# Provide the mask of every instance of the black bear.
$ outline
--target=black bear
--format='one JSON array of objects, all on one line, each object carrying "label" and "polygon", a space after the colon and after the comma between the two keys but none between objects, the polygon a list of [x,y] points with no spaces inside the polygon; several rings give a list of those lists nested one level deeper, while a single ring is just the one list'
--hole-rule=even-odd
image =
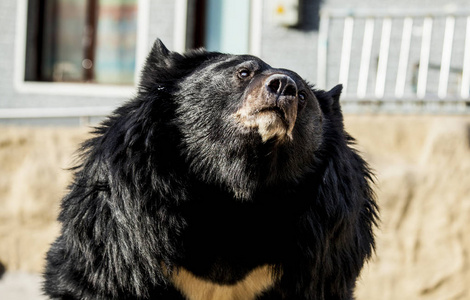
[{"label": "black bear", "polygon": [[328,92],[314,89],[293,71],[274,68],[254,56],[225,54],[196,49],[183,54],[171,52],[158,39],[147,59],[135,98],[120,107],[94,130],[94,137],[82,144],[82,163],[74,169],[74,179],[62,203],[59,219],[62,225],[61,233],[47,254],[44,290],[51,299],[172,299],[202,300],[219,299],[352,299],[357,276],[375,247],[373,231],[377,221],[377,207],[371,186],[373,177],[366,163],[350,145],[355,141],[345,132],[339,101],[341,85]]}]

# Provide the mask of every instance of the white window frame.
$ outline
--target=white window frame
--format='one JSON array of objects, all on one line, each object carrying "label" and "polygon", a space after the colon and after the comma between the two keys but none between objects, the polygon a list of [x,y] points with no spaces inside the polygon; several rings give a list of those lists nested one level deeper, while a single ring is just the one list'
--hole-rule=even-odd
[{"label": "white window frame", "polygon": [[262,33],[263,11],[263,2],[265,1],[259,0],[251,0],[250,32],[249,49],[251,54],[255,56],[262,57]]},{"label": "white window frame", "polygon": [[140,72],[148,52],[149,3],[150,0],[138,0],[137,32],[136,57],[136,64],[134,84],[126,86],[101,84],[81,83],[48,82],[30,81],[25,81],[26,39],[27,29],[27,14],[28,0],[17,0],[17,10],[15,52],[16,53],[14,65],[14,84],[16,91],[22,94],[56,95],[73,96],[85,96],[119,98],[127,98],[132,97],[135,93],[135,86],[138,82],[140,76]]},{"label": "white window frame", "polygon": [[173,31],[174,29],[173,44],[173,50],[180,53],[185,52],[186,48],[186,39],[187,29],[186,31],[187,23],[187,12],[188,0],[175,0],[175,9],[174,26]]}]

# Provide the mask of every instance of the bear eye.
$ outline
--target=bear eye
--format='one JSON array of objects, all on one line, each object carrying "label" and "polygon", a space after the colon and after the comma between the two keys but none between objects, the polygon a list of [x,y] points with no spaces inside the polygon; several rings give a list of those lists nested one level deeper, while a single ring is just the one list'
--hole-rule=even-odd
[{"label": "bear eye", "polygon": [[298,94],[299,101],[303,103],[304,102],[306,101],[307,97],[306,93],[304,91],[300,91]]},{"label": "bear eye", "polygon": [[238,77],[241,79],[245,79],[249,77],[250,77],[251,73],[248,69],[242,69],[238,71]]}]

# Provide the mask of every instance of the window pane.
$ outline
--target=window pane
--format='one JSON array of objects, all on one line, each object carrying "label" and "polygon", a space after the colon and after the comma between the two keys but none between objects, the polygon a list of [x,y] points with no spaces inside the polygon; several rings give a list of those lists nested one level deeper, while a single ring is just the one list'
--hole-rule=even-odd
[{"label": "window pane", "polygon": [[137,7],[136,0],[101,0],[99,10],[96,55],[95,70],[96,82],[114,84],[121,84],[132,83],[134,79],[137,23],[136,21],[137,13]]},{"label": "window pane", "polygon": [[211,51],[217,51],[235,53],[239,54],[248,53],[249,43],[250,9],[250,0],[208,0],[206,13],[207,17],[206,24],[206,48]]},{"label": "window pane", "polygon": [[134,80],[136,40],[136,32],[137,0],[30,0],[28,6],[27,47],[26,56],[25,81],[90,82],[112,84],[132,84]]},{"label": "window pane", "polygon": [[[83,55],[83,31],[85,27],[86,8],[85,1],[79,0],[61,0],[59,1],[47,1],[49,7],[51,3],[56,2],[55,12],[50,12],[51,18],[46,18],[44,26],[45,30],[44,56],[45,68],[43,71],[46,76],[43,78],[51,78],[45,74],[52,74],[52,81],[62,81],[75,82],[83,80],[83,69],[82,65]],[[56,17],[54,21],[54,14]]]}]

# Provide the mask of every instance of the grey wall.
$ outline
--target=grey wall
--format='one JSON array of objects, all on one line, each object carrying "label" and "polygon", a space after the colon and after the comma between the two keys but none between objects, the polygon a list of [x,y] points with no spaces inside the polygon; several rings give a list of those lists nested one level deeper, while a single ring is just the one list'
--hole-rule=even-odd
[{"label": "grey wall", "polygon": [[[274,1],[264,0],[262,24],[261,57],[272,66],[293,69],[312,83],[316,82],[317,62],[318,12],[321,6],[315,1],[302,0],[301,16],[303,20],[302,26],[295,28],[286,28],[278,25],[272,20],[270,10]],[[1,0],[0,6],[0,108],[49,107],[112,106],[126,100],[124,97],[107,97],[47,95],[19,93],[14,87],[13,77],[15,57],[20,54],[15,52],[15,42],[17,10],[17,0]],[[411,9],[430,8],[437,9],[452,6],[459,8],[470,8],[469,0],[454,0],[450,1],[432,0],[380,0],[325,0],[322,5],[322,9],[335,8],[394,8]],[[150,48],[156,37],[161,38],[171,49],[174,42],[174,26],[175,2],[163,0],[150,0],[148,39]],[[338,59],[331,59],[329,67],[333,70],[338,68]],[[332,75],[328,82],[328,87],[332,86],[337,82],[336,75]],[[339,51],[341,40],[332,41],[333,49]],[[333,30],[341,31],[341,24],[332,25]],[[376,26],[376,33],[380,30],[380,24]],[[437,27],[443,27],[441,22]],[[375,67],[372,62],[371,68]],[[356,50],[354,56],[358,55]]]},{"label": "grey wall", "polygon": [[316,81],[317,47],[318,23],[318,15],[320,7],[318,1],[302,1],[300,16],[302,25],[298,27],[289,28],[278,25],[272,17],[273,6],[276,1],[264,0],[262,24],[261,58],[274,67],[279,67],[291,69],[312,83]]}]

